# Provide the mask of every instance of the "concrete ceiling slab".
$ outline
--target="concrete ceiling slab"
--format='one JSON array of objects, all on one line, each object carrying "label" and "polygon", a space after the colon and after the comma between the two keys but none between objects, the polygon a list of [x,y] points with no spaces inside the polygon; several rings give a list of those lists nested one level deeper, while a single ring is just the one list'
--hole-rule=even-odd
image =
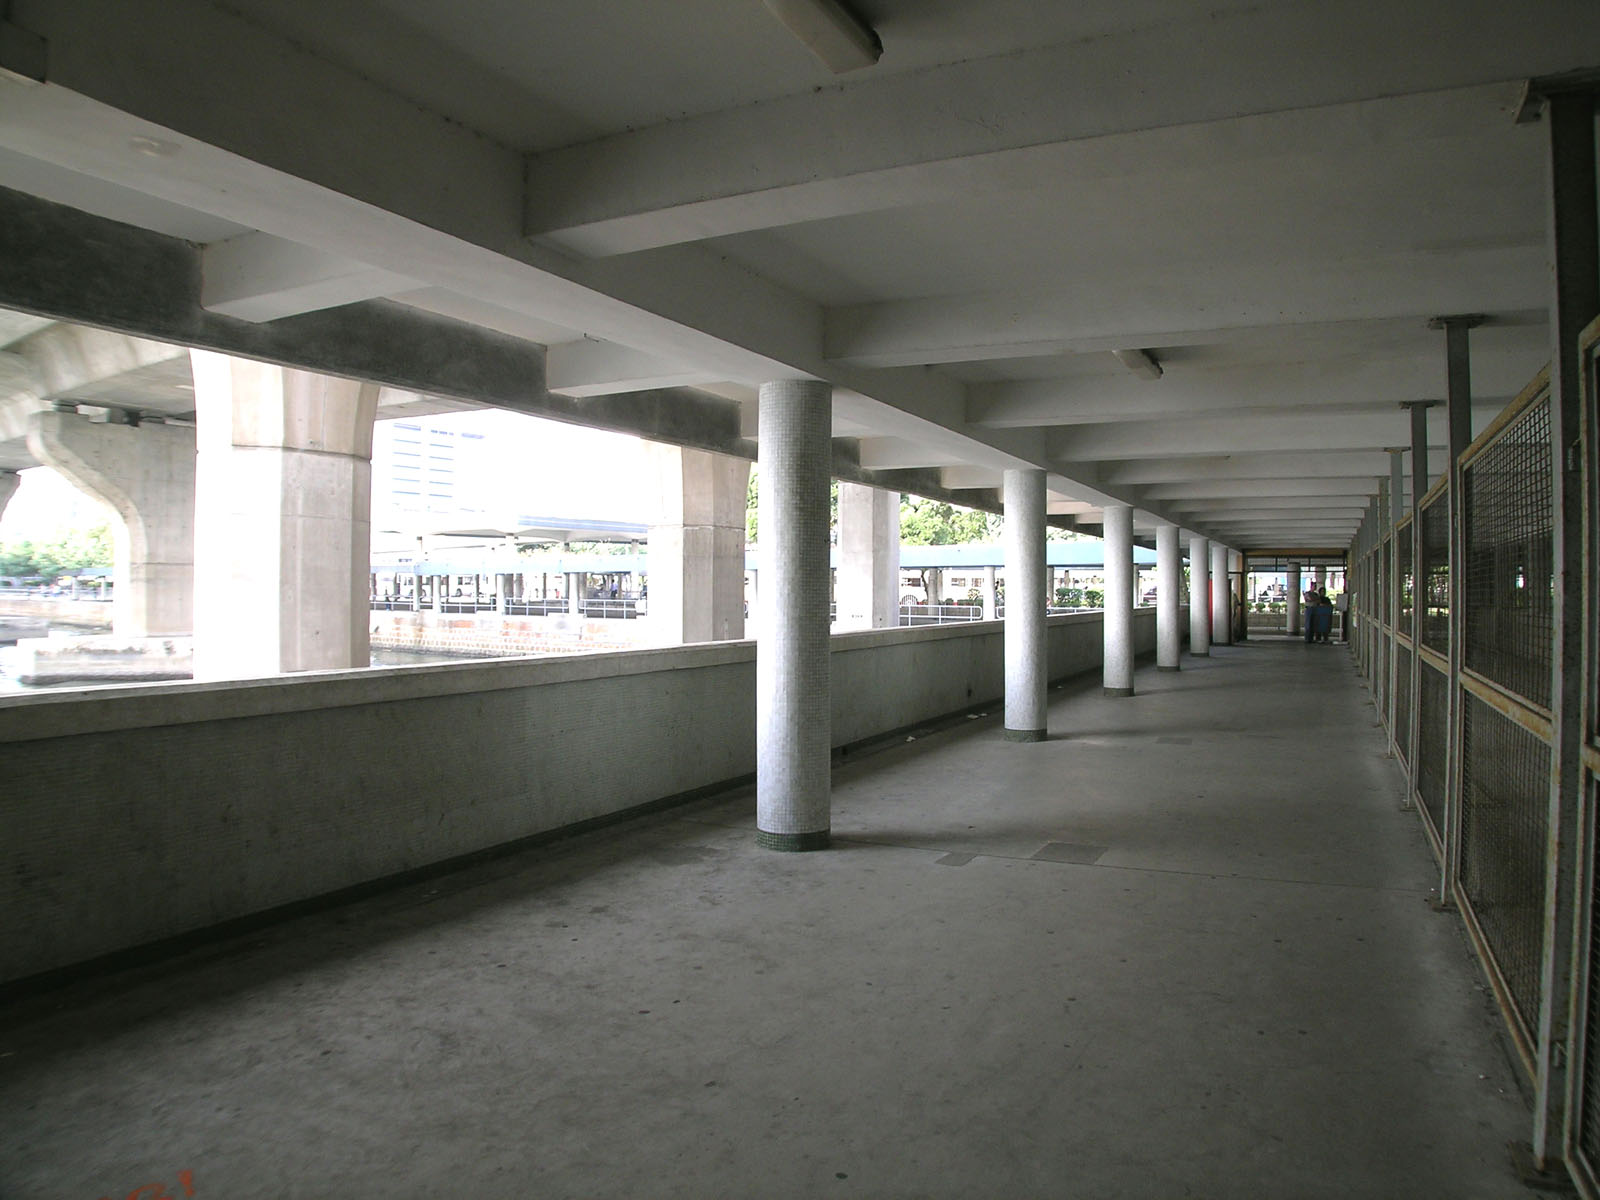
[{"label": "concrete ceiling slab", "polygon": [[[753,388],[765,379],[814,376],[835,385],[835,433],[861,439],[862,467],[982,489],[1009,466],[1047,469],[1051,489],[1074,504],[1136,503],[1142,525],[1186,513],[1237,540],[1264,535],[1256,499],[1293,497],[1275,481],[1318,480],[1359,501],[1388,470],[1384,447],[1411,441],[1399,402],[1443,395],[1443,338],[1425,325],[1442,312],[1485,312],[1491,321],[1472,333],[1478,429],[1547,357],[1543,131],[1510,120],[1522,78],[1590,66],[1600,13],[1590,0],[1517,7],[1486,0],[1191,5],[1184,0],[995,1],[982,6],[859,0],[885,49],[878,65],[834,79],[758,4],[624,0],[605,6],[369,0],[330,6],[298,0],[175,0],[136,9],[117,0],[13,0],[8,18],[46,41],[50,82],[0,81],[0,187],[189,243],[292,244],[315,252],[288,281],[253,274],[243,303],[297,304],[327,299],[327,261],[371,268],[357,293],[546,347],[550,404],[567,418],[708,406],[752,438]],[[1107,352],[1149,351],[1164,375],[1139,380]],[[1326,531],[1328,517],[1305,514],[1299,533]],[[38,331],[0,325],[0,346]],[[171,386],[155,369],[126,388]],[[1441,469],[1442,419],[1428,469]]]}]

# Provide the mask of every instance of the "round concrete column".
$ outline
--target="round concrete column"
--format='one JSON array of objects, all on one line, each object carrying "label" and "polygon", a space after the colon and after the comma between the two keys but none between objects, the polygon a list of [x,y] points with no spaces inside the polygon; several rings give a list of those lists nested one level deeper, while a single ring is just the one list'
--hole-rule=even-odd
[{"label": "round concrete column", "polygon": [[1125,505],[1109,505],[1104,510],[1104,544],[1105,566],[1103,678],[1104,692],[1107,696],[1121,697],[1133,695],[1133,591],[1132,508]]},{"label": "round concrete column", "polygon": [[997,620],[996,582],[996,568],[993,564],[985,566],[984,570],[982,591],[983,619],[988,621]]},{"label": "round concrete column", "polygon": [[1209,540],[1199,536],[1191,536],[1189,557],[1190,565],[1190,654],[1196,656],[1208,656],[1211,632],[1209,614],[1210,591],[1209,586]]},{"label": "round concrete column", "polygon": [[1291,563],[1287,565],[1286,578],[1286,632],[1291,636],[1298,635],[1301,631],[1301,568],[1299,563]]},{"label": "round concrete column", "polygon": [[1177,526],[1163,523],[1157,529],[1157,662],[1159,671],[1177,671],[1180,666],[1181,633],[1179,626],[1179,593],[1181,581],[1181,556]]},{"label": "round concrete column", "polygon": [[1232,643],[1231,602],[1228,567],[1229,552],[1227,547],[1214,543],[1211,547],[1211,636],[1213,644],[1228,645]]},{"label": "round concrete column", "polygon": [[831,386],[821,381],[789,380],[762,384],[759,394],[760,539],[761,609],[757,639],[757,842],[765,848],[788,851],[822,850],[829,845],[831,738],[829,638]]},{"label": "round concrete column", "polygon": [[1005,682],[1005,736],[1009,741],[1044,741],[1047,727],[1047,659],[1045,606],[1037,591],[1045,572],[1045,471],[1035,469],[1006,470],[1002,479],[1005,534],[1005,571],[1008,584],[1004,618]]}]

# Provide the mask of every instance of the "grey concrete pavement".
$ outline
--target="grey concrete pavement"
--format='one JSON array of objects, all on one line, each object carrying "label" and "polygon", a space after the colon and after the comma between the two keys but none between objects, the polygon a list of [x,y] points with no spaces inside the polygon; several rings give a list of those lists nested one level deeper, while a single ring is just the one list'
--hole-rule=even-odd
[{"label": "grey concrete pavement", "polygon": [[1173,674],[1141,669],[1134,699],[1103,700],[1096,677],[1051,692],[1050,740],[1023,746],[1002,741],[1001,710],[843,762],[834,770],[832,852],[776,856],[755,847],[750,789],[474,868],[0,1010],[0,1197],[117,1196],[157,1179],[178,1197],[183,1170],[195,1197],[616,1196],[1508,1197],[1522,1195],[1503,1150],[1530,1122],[1490,999],[1455,918],[1428,910],[1432,861],[1345,651],[1279,640],[1220,648]]}]

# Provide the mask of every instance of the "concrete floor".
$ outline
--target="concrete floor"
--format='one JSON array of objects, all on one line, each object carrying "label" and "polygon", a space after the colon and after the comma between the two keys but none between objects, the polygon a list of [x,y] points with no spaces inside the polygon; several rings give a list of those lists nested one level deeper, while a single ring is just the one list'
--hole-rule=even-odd
[{"label": "concrete floor", "polygon": [[1223,649],[1173,675],[1140,670],[1133,700],[1105,700],[1088,683],[1053,693],[1050,741],[1030,746],[1001,741],[998,712],[846,762],[835,774],[835,851],[783,856],[753,847],[753,796],[747,790],[425,883],[0,1011],[0,1197],[117,1197],[157,1180],[175,1197],[630,1196],[1496,1197],[1521,1196],[1504,1144],[1528,1137],[1528,1111],[1495,1014],[1457,921],[1426,906],[1435,871],[1414,813],[1398,811],[1399,780],[1345,649],[1276,640]]}]

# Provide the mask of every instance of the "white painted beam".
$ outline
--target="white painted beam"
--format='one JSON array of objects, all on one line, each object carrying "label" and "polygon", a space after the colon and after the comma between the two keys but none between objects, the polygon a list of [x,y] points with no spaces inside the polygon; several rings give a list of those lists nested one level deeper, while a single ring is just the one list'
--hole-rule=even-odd
[{"label": "white painted beam", "polygon": [[[1269,481],[1314,476],[1387,477],[1390,467],[1389,455],[1379,449],[1324,452],[1235,454],[1222,456],[1134,459],[1084,464],[1098,466],[1098,478],[1112,486],[1130,486],[1207,479],[1224,479]],[[1448,453],[1443,444],[1430,452],[1430,478],[1437,478]],[[1066,468],[1071,474],[1080,464],[1068,464]]]},{"label": "white painted beam", "polygon": [[[1410,427],[1404,410],[1397,407],[1392,411],[1379,410],[1369,413],[1324,415],[1317,413],[1130,422],[1053,429],[1049,445],[1051,458],[1060,461],[1155,457],[1210,456],[1240,452],[1298,452],[1313,446],[1326,450],[1370,450],[1404,443]],[[1484,406],[1485,419],[1491,418],[1503,405]]]},{"label": "white painted beam", "polygon": [[[1525,12],[1487,0],[1421,0],[1399,7],[1373,0],[1350,0],[1309,10],[1291,6],[1220,13],[1196,11],[1191,19],[1145,24],[1126,33],[885,76],[648,127],[529,158],[525,230],[587,255],[616,254],[756,229],[934,200],[999,185],[1030,187],[1066,169],[1079,181],[1182,151],[1161,129],[1256,118],[1190,153],[1216,155],[1220,146],[1306,146],[1308,135],[1372,139],[1387,136],[1386,123],[1355,114],[1341,132],[1310,128],[1282,114],[1401,95],[1491,84],[1586,66],[1583,47],[1600,43],[1600,18],[1584,0],[1550,0]],[[1134,69],[1163,86],[1129,89],[1125,80]],[[1401,126],[1427,128],[1441,118],[1427,110]],[[1218,72],[1219,62],[1249,62],[1249,72]],[[1439,41],[1440,27],[1474,34]],[[1374,46],[1412,48],[1406,53],[1373,53]]]},{"label": "white painted beam", "polygon": [[547,349],[547,385],[550,391],[578,397],[670,387],[691,386],[711,382],[706,372],[666,360],[602,339],[586,338],[549,345]]},{"label": "white painted beam", "polygon": [[1258,492],[1283,497],[1341,495],[1372,496],[1376,491],[1376,480],[1372,477],[1308,477],[1303,479],[1275,481],[1270,488],[1253,488],[1250,484],[1227,480],[1210,480],[1153,485],[1144,489],[1141,494],[1149,500],[1185,503],[1200,499],[1246,500]]},{"label": "white painted beam", "polygon": [[416,280],[268,234],[257,232],[207,246],[203,253],[202,306],[212,312],[254,322],[263,322],[416,289]]},{"label": "white painted beam", "polygon": [[832,308],[827,311],[825,353],[829,359],[870,367],[908,366],[1115,349],[1132,341],[1145,346],[1182,346],[1226,340],[1230,331],[1254,330],[1266,326],[1416,318],[1420,321],[1466,294],[1480,297],[1486,310],[1524,312],[1544,302],[1544,245],[1537,234],[1530,231],[1515,244],[1461,249],[1446,256],[1428,247],[1319,261],[1300,259],[1291,268],[1267,273],[1249,262],[1217,262],[1200,272],[1175,272],[1165,263],[1138,265],[1089,287],[1020,295],[1013,292],[929,297]]}]

